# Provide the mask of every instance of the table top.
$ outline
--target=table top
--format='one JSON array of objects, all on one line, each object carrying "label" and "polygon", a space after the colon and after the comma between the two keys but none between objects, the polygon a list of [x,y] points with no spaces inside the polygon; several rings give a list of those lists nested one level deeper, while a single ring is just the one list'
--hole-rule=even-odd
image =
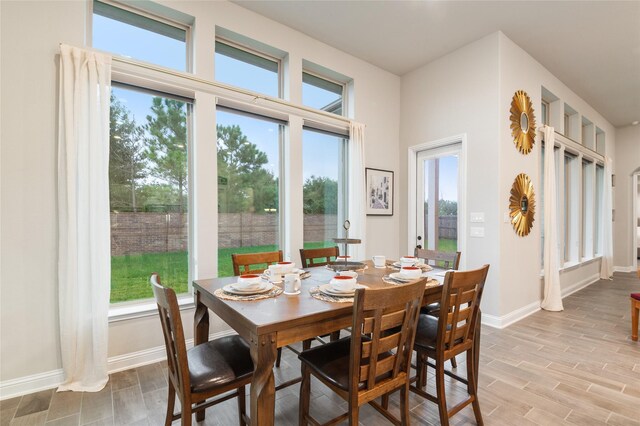
[{"label": "table top", "polygon": [[[287,323],[288,327],[293,327],[333,318],[349,315],[352,311],[352,303],[343,303],[329,302],[316,299],[310,296],[309,288],[327,283],[336,273],[324,267],[308,268],[311,273],[311,277],[301,280],[301,294],[293,295],[282,294],[272,298],[250,301],[242,301],[224,300],[213,295],[214,291],[226,285],[237,281],[237,277],[231,277],[195,280],[193,284],[200,297],[207,300],[207,305],[216,312],[228,318],[232,317],[244,327],[261,333],[266,332],[276,331],[280,328],[279,324]],[[371,262],[366,262],[367,268],[362,272],[358,272],[358,283],[366,285],[370,288],[378,288],[391,286],[383,282],[381,277],[395,270],[384,268],[380,269],[374,268]],[[434,270],[427,274],[441,282],[445,278],[441,270]],[[425,294],[430,293],[436,294],[440,293],[440,286],[425,289]]]}]

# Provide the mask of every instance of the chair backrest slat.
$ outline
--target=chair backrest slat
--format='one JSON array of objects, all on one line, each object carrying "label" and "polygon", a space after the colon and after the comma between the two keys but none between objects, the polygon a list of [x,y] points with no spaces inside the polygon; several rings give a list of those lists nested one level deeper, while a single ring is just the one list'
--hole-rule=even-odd
[{"label": "chair backrest slat", "polygon": [[350,393],[357,393],[360,386],[364,385],[361,392],[373,389],[382,381],[396,379],[400,373],[408,376],[412,349],[418,317],[426,280],[423,279],[415,283],[396,287],[377,289],[358,289],[354,298],[350,369]]},{"label": "chair backrest slat", "polygon": [[339,256],[339,250],[337,246],[332,247],[312,249],[300,249],[300,254],[302,266],[304,268],[319,266],[323,266],[328,264],[332,261],[336,260],[337,256]]},{"label": "chair backrest slat", "polygon": [[414,255],[419,258],[424,259],[427,264],[444,267],[446,269],[458,270],[461,256],[461,252],[447,252],[415,248]]},{"label": "chair backrest slat", "polygon": [[187,353],[182,323],[176,295],[174,290],[162,286],[159,275],[155,273],[151,275],[150,281],[157,305],[163,331],[167,355],[168,375],[173,384],[176,389],[180,389],[183,395],[190,393],[190,379],[187,361]]},{"label": "chair backrest slat", "polygon": [[476,270],[460,272],[447,272],[445,276],[439,316],[437,342],[437,353],[444,353],[445,349],[449,353],[456,354],[468,349],[472,342],[480,302],[489,267],[486,265]]},{"label": "chair backrest slat", "polygon": [[232,254],[232,260],[234,271],[234,275],[251,274],[261,274],[269,265],[284,261],[283,260],[283,255],[281,250],[274,252],[248,253],[236,253]]}]

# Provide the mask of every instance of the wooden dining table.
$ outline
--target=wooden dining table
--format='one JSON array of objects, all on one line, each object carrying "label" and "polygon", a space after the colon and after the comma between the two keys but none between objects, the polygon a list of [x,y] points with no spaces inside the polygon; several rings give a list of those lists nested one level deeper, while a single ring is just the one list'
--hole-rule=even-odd
[{"label": "wooden dining table", "polygon": [[[275,382],[273,370],[278,348],[318,336],[328,334],[351,326],[353,305],[349,303],[326,302],[312,297],[309,288],[328,283],[336,273],[325,267],[308,268],[311,273],[310,277],[302,280],[301,292],[297,295],[282,294],[272,298],[250,301],[223,300],[214,295],[215,290],[237,281],[237,277],[202,279],[193,281],[196,306],[194,322],[194,333],[195,345],[206,343],[209,335],[209,309],[218,316],[248,342],[252,359],[254,363],[254,372],[250,390],[250,414],[251,424],[269,426],[274,425],[275,405]],[[371,262],[367,261],[365,271],[359,271],[358,282],[372,288],[386,287],[391,285],[384,282],[381,277],[395,271],[389,268],[376,269]],[[440,300],[442,292],[442,285],[425,288],[423,306]],[[437,269],[428,274],[442,282],[444,277],[443,271]],[[204,411],[196,418],[200,420],[204,419]],[[476,336],[479,343],[479,331]]]}]

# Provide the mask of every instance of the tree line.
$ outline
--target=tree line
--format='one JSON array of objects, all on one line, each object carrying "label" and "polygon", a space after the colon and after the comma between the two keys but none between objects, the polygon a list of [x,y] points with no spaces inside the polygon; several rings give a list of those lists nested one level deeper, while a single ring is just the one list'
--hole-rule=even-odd
[{"label": "tree line", "polygon": [[[186,103],[177,100],[157,97],[152,98],[151,113],[146,116],[143,124],[137,124],[130,110],[112,94],[110,113],[110,202],[112,211],[168,211],[183,212],[187,210],[188,174]],[[218,212],[231,213],[247,212],[262,213],[278,211],[278,178],[269,170],[264,167],[268,162],[268,156],[249,140],[238,125],[217,125]],[[337,182],[329,178],[312,176],[305,180],[303,190],[304,214],[337,214]]]}]

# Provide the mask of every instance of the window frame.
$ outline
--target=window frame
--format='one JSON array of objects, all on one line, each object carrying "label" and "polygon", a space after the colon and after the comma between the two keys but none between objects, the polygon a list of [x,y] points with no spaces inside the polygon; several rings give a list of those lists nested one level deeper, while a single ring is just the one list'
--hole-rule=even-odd
[{"label": "window frame", "polygon": [[[282,59],[268,54],[241,43],[235,41],[223,36],[217,35],[214,44],[214,55],[217,53],[215,46],[217,42],[245,52],[251,55],[256,56],[269,61],[277,63],[277,79],[278,85],[277,94],[277,98],[282,99],[284,92],[284,76]],[[252,91],[252,90],[244,87],[232,85],[232,84],[219,81],[219,83],[227,85],[231,87],[236,87],[243,90]],[[215,66],[214,69],[214,76],[211,78],[215,81],[218,81],[215,75]],[[271,96],[266,94],[258,92],[254,92],[260,94],[263,96]]]},{"label": "window frame", "polygon": [[[152,64],[156,66],[173,70],[179,72],[193,73],[194,68],[193,53],[194,46],[193,39],[193,30],[192,26],[159,14],[152,13],[140,8],[111,0],[91,0],[88,5],[87,24],[87,43],[93,47],[93,29],[94,3],[97,2],[105,4],[112,7],[120,9],[131,14],[138,15],[181,30],[185,30],[185,71],[178,70],[154,63],[145,61],[137,58],[131,58],[138,62]],[[112,52],[108,52],[114,56],[125,56]]]},{"label": "window frame", "polygon": [[[327,113],[334,114],[337,116],[346,116],[348,96],[347,83],[328,77],[320,73],[310,70],[307,68],[302,68],[302,77],[301,81],[304,81],[304,74],[307,74],[311,76],[334,84],[342,88],[341,99],[341,106],[342,114],[336,114],[328,110],[318,109],[319,111],[323,111]],[[304,107],[316,109],[318,108],[302,104]],[[304,82],[302,85],[302,91],[304,91]]]}]

